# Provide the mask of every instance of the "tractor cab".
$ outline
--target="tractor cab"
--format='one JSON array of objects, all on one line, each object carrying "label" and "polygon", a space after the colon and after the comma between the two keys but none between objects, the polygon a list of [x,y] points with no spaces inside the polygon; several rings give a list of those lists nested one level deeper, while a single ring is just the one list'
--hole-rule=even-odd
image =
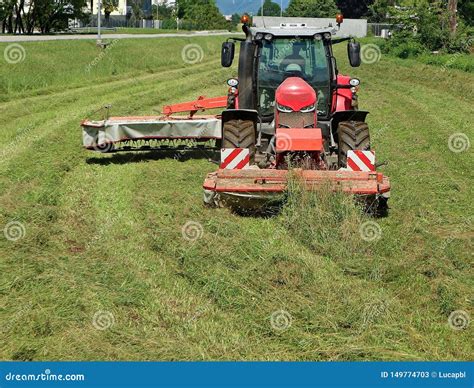
[{"label": "tractor cab", "polygon": [[[357,112],[357,98],[358,80],[339,75],[333,53],[332,44],[348,41],[348,51],[350,64],[355,67],[360,65],[360,45],[351,38],[332,38],[337,31],[334,27],[321,28],[309,27],[302,23],[282,23],[278,26],[270,27],[249,27],[243,19],[243,30],[246,35],[245,39],[230,39],[222,46],[222,66],[229,67],[233,64],[235,49],[235,40],[240,41],[240,50],[238,70],[238,78],[230,80],[229,101],[228,109],[223,112],[223,129],[227,121],[244,120],[253,120],[257,137],[255,155],[265,155],[268,162],[270,153],[278,160],[275,149],[276,135],[279,128],[318,128],[322,134],[327,162],[334,168],[338,167],[337,127],[339,123],[350,117],[358,121],[364,121],[366,112]],[[337,19],[337,24],[341,23],[343,19]],[[311,94],[315,97],[307,99]]]},{"label": "tractor cab", "polygon": [[326,117],[330,109],[330,83],[333,76],[331,69],[331,56],[330,45],[325,44],[324,35],[320,34],[294,37],[280,36],[267,31],[257,32],[255,38],[257,49],[256,64],[256,97],[259,114],[265,119],[273,116],[275,109],[275,93],[277,89],[287,78],[294,77],[301,78],[317,92],[318,103],[316,108],[318,115]]},{"label": "tractor cab", "polygon": [[[239,74],[238,78],[240,85],[244,87],[239,96],[240,107],[246,109],[256,109],[264,122],[272,121],[275,110],[275,93],[278,87],[289,77],[299,77],[309,84],[318,94],[317,114],[322,117],[327,117],[331,108],[331,80],[335,80],[336,74],[335,64],[333,60],[331,42],[331,29],[325,29],[281,27],[260,29],[243,26],[247,37],[241,44],[239,63]],[[232,64],[233,54],[235,50],[233,42],[227,42],[223,44],[222,62],[223,66],[228,67]]]}]

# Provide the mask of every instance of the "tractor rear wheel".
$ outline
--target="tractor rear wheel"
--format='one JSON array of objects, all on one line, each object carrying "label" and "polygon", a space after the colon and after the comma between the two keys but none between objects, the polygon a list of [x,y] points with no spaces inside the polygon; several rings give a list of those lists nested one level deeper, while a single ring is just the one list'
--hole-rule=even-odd
[{"label": "tractor rear wheel", "polygon": [[347,167],[347,152],[351,150],[370,150],[370,140],[369,127],[365,122],[353,121],[347,121],[343,122],[340,122],[338,126],[338,144],[339,152],[338,157],[339,167],[343,168]]},{"label": "tractor rear wheel", "polygon": [[248,148],[250,156],[250,164],[253,164],[255,158],[256,146],[255,148],[256,140],[254,122],[250,120],[231,120],[224,123],[223,132],[223,137],[222,148]]}]

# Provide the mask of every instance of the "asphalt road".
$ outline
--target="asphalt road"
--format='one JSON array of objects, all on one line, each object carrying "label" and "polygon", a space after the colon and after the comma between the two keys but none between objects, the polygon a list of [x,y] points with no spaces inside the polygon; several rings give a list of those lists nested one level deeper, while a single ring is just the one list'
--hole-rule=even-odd
[{"label": "asphalt road", "polygon": [[[0,35],[0,42],[19,42],[42,41],[67,40],[86,40],[97,39],[97,34],[81,34],[73,35],[75,34],[61,35]],[[110,40],[114,39],[143,38],[156,39],[160,38],[179,37],[213,36],[235,35],[237,33],[226,32],[200,31],[199,32],[185,33],[174,33],[152,34],[103,34],[102,39]]]}]

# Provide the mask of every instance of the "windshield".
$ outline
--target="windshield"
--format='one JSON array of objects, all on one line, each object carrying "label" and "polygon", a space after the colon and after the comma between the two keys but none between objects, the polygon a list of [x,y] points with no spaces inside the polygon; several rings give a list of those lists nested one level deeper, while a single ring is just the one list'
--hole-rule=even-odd
[{"label": "windshield", "polygon": [[303,78],[307,82],[316,90],[318,97],[318,115],[326,116],[328,112],[329,95],[330,91],[330,72],[324,44],[322,40],[310,39],[275,39],[271,41],[264,40],[259,59],[258,82],[258,86],[260,114],[265,116],[274,114],[275,94],[276,89],[287,77],[296,76]]}]

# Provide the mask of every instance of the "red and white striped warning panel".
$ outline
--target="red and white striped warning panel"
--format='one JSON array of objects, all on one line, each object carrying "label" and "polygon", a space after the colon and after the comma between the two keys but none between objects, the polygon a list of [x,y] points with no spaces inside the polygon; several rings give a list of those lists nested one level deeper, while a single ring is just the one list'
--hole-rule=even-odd
[{"label": "red and white striped warning panel", "polygon": [[221,151],[221,162],[220,169],[244,169],[249,167],[250,155],[249,149],[245,148],[222,148]]},{"label": "red and white striped warning panel", "polygon": [[356,150],[352,151],[347,151],[347,169],[353,171],[375,171],[375,155],[374,151],[369,151]]}]

